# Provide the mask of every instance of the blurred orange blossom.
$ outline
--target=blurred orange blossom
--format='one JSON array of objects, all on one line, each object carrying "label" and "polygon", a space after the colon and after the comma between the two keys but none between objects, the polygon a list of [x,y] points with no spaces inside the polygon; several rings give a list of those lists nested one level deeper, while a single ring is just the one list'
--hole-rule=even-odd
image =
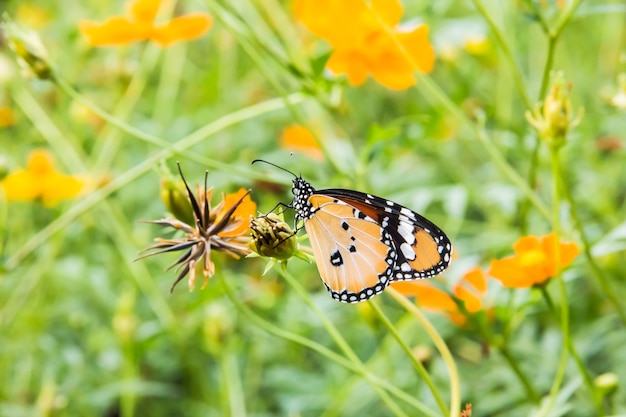
[{"label": "blurred orange blossom", "polygon": [[304,153],[314,159],[322,160],[324,157],[322,152],[315,138],[309,129],[300,125],[292,124],[283,129],[280,139],[280,144],[283,148],[287,148]]},{"label": "blurred orange blossom", "polygon": [[515,254],[498,260],[492,260],[489,275],[500,281],[504,287],[519,288],[527,288],[544,282],[557,274],[557,269],[562,269],[570,265],[579,252],[578,246],[574,242],[567,243],[557,242],[555,232],[542,237],[532,236],[521,237],[513,246]]},{"label": "blurred orange blossom", "polygon": [[212,24],[212,17],[205,13],[192,13],[174,18],[164,23],[158,23],[154,22],[161,4],[161,0],[135,0],[128,4],[127,16],[114,16],[101,23],[90,21],[83,21],[79,23],[79,30],[88,38],[88,42],[94,46],[110,46],[125,45],[136,41],[151,40],[162,46],[167,46],[175,42],[191,40],[201,37],[208,31]]},{"label": "blurred orange blossom", "polygon": [[460,326],[465,324],[467,319],[463,313],[459,308],[457,301],[462,302],[467,312],[473,314],[483,310],[484,306],[482,301],[486,294],[487,290],[487,279],[480,267],[475,267],[466,272],[457,285],[453,288],[452,295],[434,286],[428,281],[424,280],[410,281],[403,281],[393,282],[390,286],[406,296],[416,296],[418,305],[427,310],[446,314],[454,323]]},{"label": "blurred orange blossom", "polygon": [[399,0],[372,0],[368,3],[364,0],[296,0],[294,4],[295,16],[313,33],[329,42],[334,50],[327,63],[327,68],[336,74],[346,74],[351,85],[357,86],[363,84],[369,74],[378,82],[388,88],[395,90],[403,90],[415,84],[413,72],[417,70],[427,73],[432,70],[435,57],[433,48],[428,40],[428,26],[422,24],[411,29],[400,28],[398,25],[403,13],[403,8]]},{"label": "blurred orange blossom", "polygon": [[55,170],[52,156],[46,150],[38,149],[30,153],[26,169],[19,169],[5,177],[0,184],[8,201],[30,201],[41,200],[45,206],[53,206],[61,200],[75,198],[84,186],[84,181],[75,176],[70,176],[59,173]]}]

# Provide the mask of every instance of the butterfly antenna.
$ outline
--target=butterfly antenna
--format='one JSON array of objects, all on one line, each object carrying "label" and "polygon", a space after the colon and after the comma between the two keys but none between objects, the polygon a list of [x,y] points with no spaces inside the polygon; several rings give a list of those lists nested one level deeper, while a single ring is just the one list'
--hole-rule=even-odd
[{"label": "butterfly antenna", "polygon": [[299,160],[297,156],[294,152],[290,152],[290,156],[294,158],[298,167],[299,171],[299,178],[302,178],[301,169],[300,161]]},{"label": "butterfly antenna", "polygon": [[275,167],[284,171],[287,172],[292,175],[296,178],[300,178],[297,176],[292,172],[283,167],[280,166],[265,160],[260,159],[256,159],[252,161],[251,164],[254,164],[258,162],[262,162]]}]

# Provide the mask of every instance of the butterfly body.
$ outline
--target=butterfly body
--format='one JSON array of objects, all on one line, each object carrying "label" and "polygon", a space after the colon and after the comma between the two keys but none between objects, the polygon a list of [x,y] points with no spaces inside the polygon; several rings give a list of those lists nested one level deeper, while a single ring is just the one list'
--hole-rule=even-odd
[{"label": "butterfly body", "polygon": [[322,280],[333,298],[342,302],[353,303],[366,300],[384,290],[391,282],[427,278],[441,273],[449,265],[452,246],[444,232],[431,222],[413,211],[389,200],[356,191],[341,189],[316,190],[304,179],[297,177],[293,182],[294,199],[291,205],[296,212],[296,218],[303,222],[312,246]]}]

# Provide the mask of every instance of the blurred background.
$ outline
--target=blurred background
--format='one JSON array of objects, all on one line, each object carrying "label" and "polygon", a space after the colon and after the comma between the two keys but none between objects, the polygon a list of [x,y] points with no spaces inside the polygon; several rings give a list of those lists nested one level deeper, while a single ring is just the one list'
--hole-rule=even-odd
[{"label": "blurred background", "polygon": [[[564,240],[580,242],[583,228],[593,265],[581,253],[566,273],[571,338],[591,376],[609,373],[621,383],[626,377],[625,322],[593,274],[599,269],[618,301],[624,299],[626,165],[623,150],[626,128],[626,7],[622,1],[404,1],[400,29],[427,23],[436,61],[430,74],[418,74],[416,86],[394,91],[371,78],[357,86],[323,68],[333,48],[295,17],[293,2],[276,0],[182,1],[162,5],[156,23],[193,13],[210,15],[210,29],[194,38],[165,45],[151,39],[105,47],[90,44],[84,21],[101,23],[115,16],[130,16],[131,2],[90,0],[75,3],[1,0],[5,25],[0,36],[0,181],[23,169],[47,169],[80,182],[82,191],[66,196],[49,187],[33,198],[12,199],[6,190],[0,202],[0,416],[377,416],[394,414],[364,377],[295,342],[270,333],[226,296],[224,282],[247,311],[285,331],[339,351],[317,314],[274,268],[263,276],[266,258],[234,259],[218,251],[211,255],[217,271],[203,290],[189,291],[185,280],[169,293],[177,274],[164,270],[179,256],[174,253],[133,261],[158,236],[172,236],[157,226],[140,222],[168,216],[162,197],[161,180],[176,178],[177,160],[191,186],[203,181],[206,170],[216,205],[224,194],[248,187],[260,213],[292,200],[288,173],[250,161],[261,158],[301,174],[317,188],[351,188],[383,196],[416,210],[444,229],[455,245],[455,261],[436,285],[449,291],[472,266],[488,268],[490,260],[513,254],[512,244],[522,235],[546,235],[553,225],[505,170],[513,170],[552,211],[550,154],[525,116],[551,92],[550,70],[562,70],[573,120],[584,107],[583,120],[569,132],[560,156],[564,182],[573,199],[560,207]],[[490,279],[484,317],[495,338],[486,340],[479,332],[435,312],[428,315],[446,341],[459,368],[462,398],[481,416],[530,416],[542,403],[529,397],[506,358],[493,350],[498,335],[505,339],[514,360],[542,398],[550,392],[563,344],[559,318],[535,290],[509,290]],[[433,395],[369,304],[345,305],[331,300],[314,265],[292,258],[286,268],[307,291],[314,306],[334,324],[372,374],[389,381],[440,415]],[[423,328],[385,293],[378,301],[446,400],[451,392],[446,367]],[[597,409],[572,360],[548,415],[591,416]],[[23,58],[37,56],[52,70],[55,82],[42,74],[26,75],[8,44],[24,41]],[[626,415],[624,389],[617,381],[601,394],[606,414]],[[423,415],[400,401],[406,415]],[[37,35],[46,53],[37,50],[31,35]],[[575,206],[581,228],[569,212]],[[42,150],[40,166],[31,157]],[[286,211],[286,222],[293,225],[293,213]],[[556,284],[547,288],[558,299]],[[492,148],[504,158],[494,159]]]}]

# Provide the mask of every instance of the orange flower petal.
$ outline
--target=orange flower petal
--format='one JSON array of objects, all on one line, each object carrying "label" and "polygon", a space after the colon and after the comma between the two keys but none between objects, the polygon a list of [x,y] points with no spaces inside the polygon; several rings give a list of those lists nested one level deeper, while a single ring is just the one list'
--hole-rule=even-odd
[{"label": "orange flower petal", "polygon": [[154,21],[158,13],[161,2],[160,0],[135,0],[137,1],[130,2],[128,6],[128,15],[132,17],[135,21],[139,22],[150,23]]},{"label": "orange flower petal", "polygon": [[27,169],[18,170],[6,176],[1,184],[5,195],[8,201],[33,201],[37,199],[42,199],[43,203],[48,206],[52,206],[62,199],[67,199],[75,197],[80,191],[84,182],[75,177],[62,174],[55,171],[52,157],[48,152],[41,150],[35,150],[29,155]]},{"label": "orange flower petal", "polygon": [[398,39],[400,43],[412,58],[411,67],[416,66],[418,70],[424,73],[428,73],[432,71],[434,65],[435,57],[434,49],[428,39],[428,35],[429,29],[427,25],[422,25],[409,32],[401,32],[397,34]]},{"label": "orange flower petal", "polygon": [[12,126],[15,124],[15,119],[16,119],[14,111],[9,107],[5,106],[1,106],[0,109],[0,128],[4,128]]},{"label": "orange flower petal", "polygon": [[285,148],[295,149],[304,153],[305,153],[315,159],[319,160],[323,159],[323,154],[315,138],[309,129],[303,126],[297,125],[291,125],[286,127],[281,134],[280,141],[280,145]]},{"label": "orange flower petal", "polygon": [[466,282],[472,287],[480,294],[484,294],[487,289],[487,279],[483,271],[480,267],[475,267],[470,270],[464,274],[463,279]]},{"label": "orange flower petal", "polygon": [[395,26],[399,23],[403,13],[403,7],[401,3],[397,0],[371,0],[371,9],[386,25],[391,27]]},{"label": "orange flower petal", "polygon": [[466,310],[470,313],[474,313],[480,311],[482,308],[482,300],[477,296],[475,292],[469,290],[462,285],[457,285],[455,288],[453,293],[456,298],[464,302]]},{"label": "orange flower petal", "polygon": [[456,304],[449,294],[444,291],[437,288],[426,282],[420,281],[398,281],[390,284],[390,286],[406,296],[413,296],[417,297],[417,301],[420,306],[426,309],[432,310],[457,311],[458,309]]},{"label": "orange flower petal", "polygon": [[126,18],[121,16],[117,16],[108,19],[102,24],[90,21],[83,21],[79,23],[79,30],[86,36],[89,43],[93,46],[106,46],[123,45],[142,40],[146,40],[151,36],[153,29],[152,24],[131,22]]},{"label": "orange flower petal", "polygon": [[[542,238],[541,243],[542,248],[548,259],[547,265],[545,267],[545,273],[549,276],[555,276],[557,273],[557,259],[555,251],[556,241],[556,237],[555,233],[550,233],[550,234]],[[568,243],[561,243],[559,245],[559,269],[563,269],[570,265],[578,254],[579,250],[576,244],[572,242]]]},{"label": "orange flower petal", "polygon": [[[557,262],[555,253],[556,245],[556,235],[552,233],[543,237],[529,236],[522,237],[513,245],[516,255],[499,260],[492,261],[489,273],[495,278],[500,280],[504,286],[520,288],[527,287],[541,283],[557,274]],[[559,243],[559,265],[561,269],[568,266],[578,254],[579,250],[575,243]]]},{"label": "orange flower petal", "polygon": [[526,288],[530,287],[535,283],[533,277],[528,275],[526,271],[520,266],[515,257],[511,256],[498,260],[492,260],[489,271],[488,272],[490,276],[500,281],[503,286],[511,288]]},{"label": "orange flower petal", "polygon": [[9,201],[31,201],[36,199],[41,194],[41,190],[36,177],[26,170],[19,170],[6,176],[1,183],[5,197]]},{"label": "orange flower petal", "polygon": [[521,254],[521,253],[535,250],[539,250],[541,247],[541,243],[538,237],[534,236],[522,236],[514,243],[513,248],[516,254]]},{"label": "orange flower petal", "polygon": [[[247,195],[231,216],[232,220],[229,226],[217,235],[224,237],[233,237],[245,234],[249,229],[249,217],[254,215],[256,210],[256,203]],[[223,212],[227,211],[243,197],[247,191],[242,188],[235,193],[229,194],[224,197],[224,207]],[[221,217],[218,213],[218,219]],[[220,220],[216,220],[217,223]]]},{"label": "orange flower petal", "polygon": [[43,204],[49,207],[55,205],[61,200],[74,198],[78,195],[83,187],[83,182],[76,177],[60,174],[55,172],[42,179],[41,185],[41,196]]},{"label": "orange flower petal", "polygon": [[159,26],[154,30],[151,39],[163,46],[167,46],[177,41],[190,40],[196,39],[204,35],[210,28],[212,24],[212,17],[205,13],[194,13],[174,18],[164,25]]},{"label": "orange flower petal", "polygon": [[[362,23],[364,14],[370,13],[364,0],[344,0],[340,1],[332,0],[296,0],[294,3],[294,12],[296,19],[302,22],[313,34],[326,40],[336,48],[345,48],[354,43],[356,39],[360,39],[369,28],[365,28]],[[323,9],[323,13],[319,12]]]},{"label": "orange flower petal", "polygon": [[347,75],[351,85],[356,86],[362,85],[366,81],[368,73],[367,65],[363,58],[360,54],[350,51],[346,51],[336,50],[331,56],[327,62],[327,68],[337,75]]}]

